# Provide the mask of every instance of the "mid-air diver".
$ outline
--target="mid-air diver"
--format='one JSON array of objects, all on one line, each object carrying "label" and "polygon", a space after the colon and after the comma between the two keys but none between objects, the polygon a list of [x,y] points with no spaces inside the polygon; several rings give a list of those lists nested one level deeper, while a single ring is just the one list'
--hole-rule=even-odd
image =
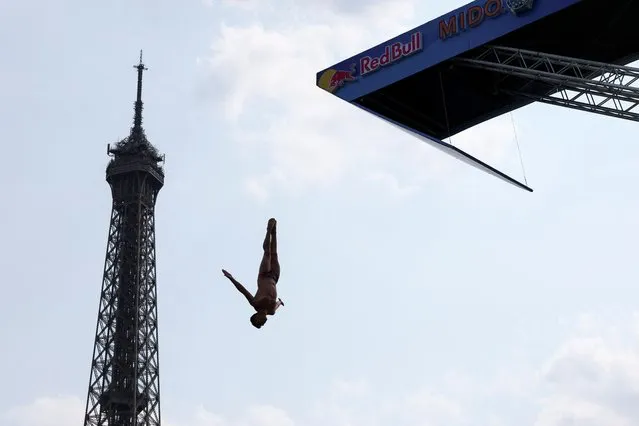
[{"label": "mid-air diver", "polygon": [[263,244],[264,253],[261,261],[257,281],[257,290],[254,296],[226,270],[222,269],[223,274],[234,284],[238,291],[244,295],[251,306],[255,309],[256,313],[250,317],[251,324],[258,329],[262,327],[267,321],[267,315],[274,315],[278,308],[285,305],[278,297],[276,288],[280,275],[280,267],[278,259],[276,229],[277,223],[275,219],[271,218],[268,222],[266,234]]}]

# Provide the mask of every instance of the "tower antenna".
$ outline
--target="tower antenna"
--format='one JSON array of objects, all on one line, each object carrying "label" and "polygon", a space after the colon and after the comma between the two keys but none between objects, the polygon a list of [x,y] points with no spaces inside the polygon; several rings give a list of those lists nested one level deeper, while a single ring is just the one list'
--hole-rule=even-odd
[{"label": "tower antenna", "polygon": [[137,94],[135,104],[134,127],[135,130],[141,130],[142,124],[142,112],[143,108],[142,95],[142,88],[143,72],[149,69],[143,64],[143,52],[144,51],[140,50],[139,63],[133,66],[133,68],[137,69],[138,76],[137,77]]}]

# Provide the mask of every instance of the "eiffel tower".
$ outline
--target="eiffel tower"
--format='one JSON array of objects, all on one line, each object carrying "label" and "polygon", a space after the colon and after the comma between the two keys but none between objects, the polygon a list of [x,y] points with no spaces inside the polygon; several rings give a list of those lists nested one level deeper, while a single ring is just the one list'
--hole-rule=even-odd
[{"label": "eiffel tower", "polygon": [[106,169],[106,180],[110,186],[112,195],[112,207],[93,353],[84,424],[86,426],[157,426],[161,425],[156,288],[155,226],[154,213],[157,196],[164,183],[164,173],[160,164],[164,159],[147,139],[142,126],[142,79],[145,68],[140,51],[139,64],[134,66],[137,70],[137,97],[135,103],[134,123],[129,136],[106,149],[111,158]]}]

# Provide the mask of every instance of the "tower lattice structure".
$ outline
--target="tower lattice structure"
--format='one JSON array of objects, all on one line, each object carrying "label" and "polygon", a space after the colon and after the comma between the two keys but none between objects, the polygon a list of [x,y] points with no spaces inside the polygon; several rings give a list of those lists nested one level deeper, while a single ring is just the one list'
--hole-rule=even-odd
[{"label": "tower lattice structure", "polygon": [[137,70],[137,95],[133,127],[129,136],[106,149],[111,157],[106,170],[106,179],[112,191],[112,207],[91,369],[84,426],[157,426],[161,424],[160,401],[156,276],[155,229],[154,213],[157,196],[164,183],[164,173],[160,164],[164,159],[147,139],[142,126],[142,79],[145,68],[141,55]]}]

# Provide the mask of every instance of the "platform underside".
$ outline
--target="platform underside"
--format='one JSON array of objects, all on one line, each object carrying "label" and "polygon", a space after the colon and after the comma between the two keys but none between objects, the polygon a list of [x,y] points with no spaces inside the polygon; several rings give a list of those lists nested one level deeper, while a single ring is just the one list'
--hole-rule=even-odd
[{"label": "platform underside", "polygon": [[[485,121],[533,102],[530,98],[519,97],[503,93],[517,91],[526,84],[526,92],[546,95],[554,91],[553,87],[541,82],[530,83],[529,79],[511,76],[505,77],[500,73],[457,66],[453,64],[455,59],[451,59],[357,99],[353,102],[407,127],[439,139],[443,139]],[[620,65],[624,65],[639,59],[639,39],[634,24],[639,13],[639,1],[635,0],[584,0],[579,3],[552,15],[523,27],[496,40],[490,44]],[[462,56],[472,58],[486,47],[465,52]]]}]

